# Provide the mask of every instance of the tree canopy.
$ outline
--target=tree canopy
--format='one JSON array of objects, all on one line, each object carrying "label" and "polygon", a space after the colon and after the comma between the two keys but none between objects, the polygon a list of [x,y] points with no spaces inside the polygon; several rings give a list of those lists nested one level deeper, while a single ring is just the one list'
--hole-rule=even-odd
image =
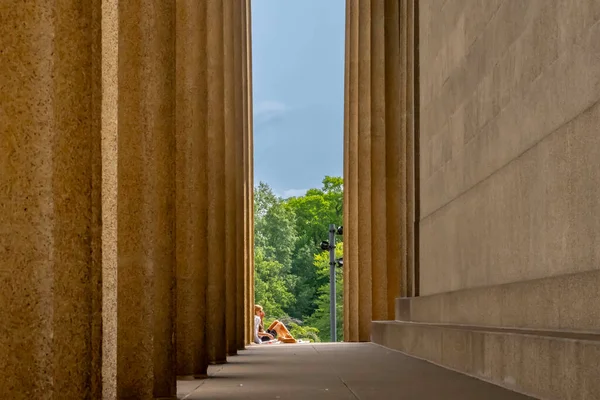
[{"label": "tree canopy", "polygon": [[[267,184],[262,182],[255,189],[254,201],[255,207],[255,294],[256,302],[264,307],[267,318],[288,321],[294,335],[314,340],[330,341],[329,320],[329,255],[319,248],[320,241],[328,239],[329,224],[341,225],[343,220],[343,180],[339,177],[326,176],[322,182],[322,187],[308,190],[305,195],[285,199],[277,196]],[[342,303],[342,273],[338,268],[337,279],[338,340],[342,340],[343,329]],[[342,257],[341,236],[335,238],[340,244],[336,250],[336,257]]]}]

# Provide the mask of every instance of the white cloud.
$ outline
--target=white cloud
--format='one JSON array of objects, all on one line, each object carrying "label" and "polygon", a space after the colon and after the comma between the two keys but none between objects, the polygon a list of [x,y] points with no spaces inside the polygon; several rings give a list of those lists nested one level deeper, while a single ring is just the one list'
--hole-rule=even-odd
[{"label": "white cloud", "polygon": [[283,114],[288,110],[287,106],[281,102],[275,101],[263,101],[254,105],[253,112],[253,116],[256,122],[263,123],[270,121]]},{"label": "white cloud", "polygon": [[304,196],[306,193],[308,189],[290,189],[283,192],[283,198],[297,197]]}]

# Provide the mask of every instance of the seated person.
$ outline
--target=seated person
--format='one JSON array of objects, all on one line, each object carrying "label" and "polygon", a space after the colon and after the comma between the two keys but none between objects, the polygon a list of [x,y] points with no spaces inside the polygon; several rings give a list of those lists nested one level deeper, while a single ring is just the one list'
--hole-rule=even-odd
[{"label": "seated person", "polygon": [[254,338],[254,342],[258,344],[263,343],[261,342],[272,340],[276,338],[280,341],[286,343],[296,343],[296,341],[285,326],[284,324],[276,320],[270,325],[265,333],[263,321],[265,314],[261,305],[255,305]]}]

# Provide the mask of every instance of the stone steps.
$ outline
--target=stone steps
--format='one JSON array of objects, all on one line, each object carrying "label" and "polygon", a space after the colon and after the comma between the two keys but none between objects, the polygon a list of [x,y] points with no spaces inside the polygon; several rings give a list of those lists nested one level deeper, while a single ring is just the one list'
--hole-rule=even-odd
[{"label": "stone steps", "polygon": [[484,326],[402,321],[374,321],[372,328],[372,341],[379,344],[451,369],[537,398],[563,400],[567,399],[578,400],[600,399],[600,333],[559,330],[508,328]]}]

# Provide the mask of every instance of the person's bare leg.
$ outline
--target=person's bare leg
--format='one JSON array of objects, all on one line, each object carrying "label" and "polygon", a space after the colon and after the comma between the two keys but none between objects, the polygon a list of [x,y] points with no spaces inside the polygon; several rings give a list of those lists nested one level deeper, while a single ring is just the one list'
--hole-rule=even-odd
[{"label": "person's bare leg", "polygon": [[277,320],[276,320],[269,326],[268,330],[273,330],[275,325],[279,324],[280,322]]},{"label": "person's bare leg", "polygon": [[288,343],[296,343],[296,341],[291,334],[284,324],[283,324],[279,322],[278,323],[274,325],[272,329],[276,331],[278,335],[278,339],[283,342]]}]

